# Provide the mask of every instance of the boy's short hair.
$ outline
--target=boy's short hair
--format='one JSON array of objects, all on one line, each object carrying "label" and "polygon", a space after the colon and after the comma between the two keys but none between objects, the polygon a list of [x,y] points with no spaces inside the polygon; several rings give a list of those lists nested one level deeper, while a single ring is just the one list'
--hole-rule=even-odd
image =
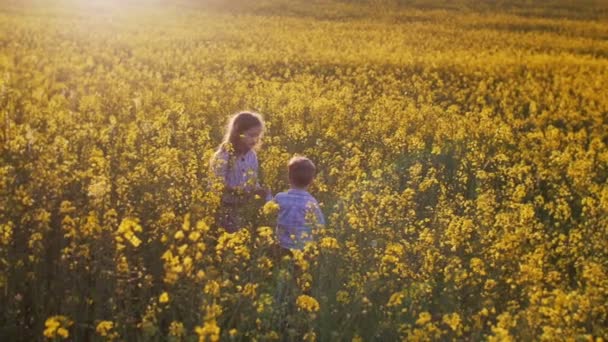
[{"label": "boy's short hair", "polygon": [[300,156],[296,156],[291,158],[288,164],[288,169],[289,179],[292,184],[299,187],[305,187],[309,185],[313,180],[315,176],[316,172],[316,168],[313,162],[309,159],[305,157]]}]

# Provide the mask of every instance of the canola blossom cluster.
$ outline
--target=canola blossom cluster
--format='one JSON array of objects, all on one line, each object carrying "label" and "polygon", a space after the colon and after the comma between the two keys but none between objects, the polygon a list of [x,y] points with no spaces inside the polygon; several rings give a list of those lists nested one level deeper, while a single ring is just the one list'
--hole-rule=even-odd
[{"label": "canola blossom cluster", "polygon": [[[601,2],[586,2],[578,7],[564,0],[546,2],[398,1],[126,1],[31,0],[1,2],[0,11],[0,340],[165,340],[169,341],[266,340],[373,341],[487,340],[602,341],[608,338],[608,16]],[[275,193],[288,189],[286,162],[296,153],[313,159],[319,173],[309,190],[319,201],[328,223],[302,251],[280,256],[274,232],[278,208],[273,203],[243,212],[251,226],[230,235],[217,226],[220,193],[210,185],[210,160],[223,137],[228,116],[245,109],[262,113],[267,125],[259,155],[259,181]]]}]

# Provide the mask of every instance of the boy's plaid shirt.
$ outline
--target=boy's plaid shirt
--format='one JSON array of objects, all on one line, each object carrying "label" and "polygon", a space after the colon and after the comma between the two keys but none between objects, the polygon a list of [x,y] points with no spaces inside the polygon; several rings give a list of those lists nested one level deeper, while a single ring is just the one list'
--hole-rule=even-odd
[{"label": "boy's plaid shirt", "polygon": [[325,225],[325,220],[318,203],[314,197],[304,190],[295,189],[291,189],[286,192],[281,192],[274,197],[274,201],[279,205],[279,210],[276,234],[281,247],[289,249],[302,249],[306,242],[312,241],[312,233],[314,228],[319,225]]}]

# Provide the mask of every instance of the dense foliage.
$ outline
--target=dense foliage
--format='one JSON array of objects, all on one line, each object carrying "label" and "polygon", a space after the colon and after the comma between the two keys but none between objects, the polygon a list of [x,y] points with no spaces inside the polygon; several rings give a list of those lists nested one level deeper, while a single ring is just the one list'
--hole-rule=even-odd
[{"label": "dense foliage", "polygon": [[[534,7],[471,3],[413,2],[287,2],[278,0],[255,3],[107,3],[83,1],[5,2],[0,7],[0,337],[4,340],[62,339],[85,340],[230,340],[389,340],[488,339],[591,340],[608,336],[608,22],[603,1],[577,10],[553,1]],[[262,182],[277,192],[286,189],[286,161],[297,152],[315,161],[320,174],[310,191],[322,204],[329,223],[313,244],[290,260],[273,257],[273,206],[252,213],[255,226],[235,234],[221,233],[214,221],[219,196],[208,188],[209,160],[222,137],[228,115],[244,109],[259,111],[268,122],[260,157]]]}]

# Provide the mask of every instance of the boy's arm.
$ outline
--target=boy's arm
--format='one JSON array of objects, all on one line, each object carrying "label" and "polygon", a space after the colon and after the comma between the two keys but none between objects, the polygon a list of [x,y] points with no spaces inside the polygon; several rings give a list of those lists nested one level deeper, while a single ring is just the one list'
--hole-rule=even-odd
[{"label": "boy's arm", "polygon": [[317,224],[325,226],[326,224],[325,219],[323,214],[318,203],[315,206],[315,213],[317,220]]},{"label": "boy's arm", "polygon": [[316,201],[314,202],[310,201],[312,202],[309,202],[309,211],[310,219],[314,225],[319,225],[323,226],[326,224],[324,216],[321,210],[319,205]]}]

